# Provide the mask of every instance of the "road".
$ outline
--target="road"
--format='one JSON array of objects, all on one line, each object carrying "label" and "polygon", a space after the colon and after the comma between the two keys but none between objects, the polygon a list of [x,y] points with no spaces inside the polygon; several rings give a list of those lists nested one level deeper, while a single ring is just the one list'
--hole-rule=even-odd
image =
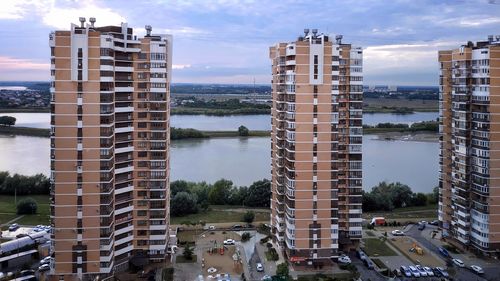
[{"label": "road", "polygon": [[[485,273],[483,276],[479,276],[470,270],[466,268],[460,268],[454,265],[452,266],[456,271],[455,280],[466,281],[474,281],[495,280],[499,280],[498,272],[498,268],[493,266],[485,267],[483,266]],[[418,230],[417,225],[413,225],[406,230],[405,234],[413,238],[419,242],[423,246],[429,250],[433,252],[442,259],[446,261],[446,259],[441,255],[439,251],[439,247],[437,246],[422,235],[422,231]],[[428,224],[426,228],[435,229],[437,230],[437,227]],[[455,255],[450,253],[453,258],[462,258]]]}]

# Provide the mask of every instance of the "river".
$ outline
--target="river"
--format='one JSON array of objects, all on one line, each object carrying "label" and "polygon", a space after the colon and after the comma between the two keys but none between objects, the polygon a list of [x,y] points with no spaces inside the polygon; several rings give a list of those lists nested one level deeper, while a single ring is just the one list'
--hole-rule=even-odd
[{"label": "river", "polygon": [[[237,185],[248,185],[257,180],[264,178],[270,178],[270,140],[266,137],[256,138],[224,138],[202,139],[171,141],[171,172],[172,180],[179,179],[213,182],[221,178],[231,179]],[[379,182],[385,180],[389,182],[399,181],[410,186],[415,192],[431,192],[432,188],[438,184],[438,162],[439,146],[438,142],[394,141],[379,139],[377,135],[364,135],[363,140],[363,183],[364,189],[368,190]],[[23,174],[43,173],[49,175],[49,154],[50,146],[49,139],[23,136],[10,136],[0,135],[0,169]],[[240,125],[244,125],[255,130],[269,128],[270,117],[266,115],[259,115],[251,116],[238,116],[211,117],[203,116],[172,116],[172,126],[185,127],[193,127],[204,130],[231,130]],[[12,115],[20,117],[18,125],[27,124],[43,127],[45,113],[17,113]],[[433,120],[437,114],[418,113],[417,116],[404,115],[405,120],[396,118],[394,122],[408,123],[420,121]],[[377,123],[390,121],[394,114],[377,114],[365,114],[365,121],[369,120]]]},{"label": "river", "polygon": [[[171,126],[181,128],[192,128],[200,130],[214,131],[235,130],[242,124],[251,130],[270,130],[270,115],[244,115],[222,116],[185,115],[184,115],[171,115]],[[411,114],[401,114],[379,113],[363,114],[363,123],[367,125],[375,125],[379,123],[401,123],[410,124],[415,122],[436,120],[438,116],[438,112],[418,112]],[[16,125],[19,126],[39,128],[50,128],[50,113],[0,113],[0,115],[8,115],[16,118]]]}]

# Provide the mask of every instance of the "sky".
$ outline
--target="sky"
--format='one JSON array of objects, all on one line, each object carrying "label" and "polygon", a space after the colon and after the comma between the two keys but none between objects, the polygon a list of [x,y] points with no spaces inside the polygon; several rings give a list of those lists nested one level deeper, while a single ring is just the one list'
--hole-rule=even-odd
[{"label": "sky", "polygon": [[68,30],[71,23],[78,23],[78,17],[96,17],[96,26],[117,25],[126,21],[137,35],[145,35],[144,25],[151,25],[154,33],[168,33],[174,36],[172,83],[229,83],[248,84],[252,83],[269,84],[271,80],[271,63],[268,56],[269,47],[277,43],[294,41],[307,28],[317,28],[319,32],[331,35],[343,34],[343,42],[364,47],[364,85],[395,85],[436,86],[438,79],[437,51],[459,47],[469,41],[485,40],[489,34],[500,34],[500,0],[340,0],[309,0],[269,1],[247,0],[200,0],[196,1],[162,0],[141,1],[137,0],[76,1],[42,0],[1,0],[0,8],[0,81],[48,81],[50,76],[48,36],[52,30]]}]

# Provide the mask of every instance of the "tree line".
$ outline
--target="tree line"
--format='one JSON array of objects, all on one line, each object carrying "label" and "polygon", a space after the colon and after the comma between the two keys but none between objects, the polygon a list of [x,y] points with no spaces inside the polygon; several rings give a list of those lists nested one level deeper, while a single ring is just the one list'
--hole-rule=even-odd
[{"label": "tree line", "polygon": [[438,121],[425,121],[421,122],[416,122],[410,125],[403,123],[378,123],[378,124],[374,126],[368,125],[363,125],[363,128],[369,129],[373,128],[384,129],[398,129],[406,131],[425,131],[438,132],[439,130],[439,125]]},{"label": "tree line", "polygon": [[270,206],[271,188],[271,184],[269,180],[265,179],[254,182],[249,187],[243,186],[239,187],[234,185],[232,181],[224,179],[220,179],[213,184],[208,184],[204,182],[195,183],[182,180],[173,181],[170,185],[171,200],[170,207],[172,216],[182,216],[197,213],[200,211],[208,209],[209,205],[234,205],[252,207],[263,207],[265,208]]},{"label": "tree line", "polygon": [[0,195],[14,195],[15,193],[18,195],[28,195],[49,194],[50,190],[50,180],[45,175],[41,174],[37,174],[32,176],[28,176],[16,174],[12,175],[11,176],[9,172],[3,171],[0,174]]},{"label": "tree line", "polygon": [[434,188],[432,193],[427,194],[421,193],[414,193],[409,186],[398,182],[392,183],[381,182],[369,192],[363,192],[362,203],[363,211],[391,211],[397,208],[416,206],[424,206],[432,204],[437,204],[439,195],[438,187]]}]

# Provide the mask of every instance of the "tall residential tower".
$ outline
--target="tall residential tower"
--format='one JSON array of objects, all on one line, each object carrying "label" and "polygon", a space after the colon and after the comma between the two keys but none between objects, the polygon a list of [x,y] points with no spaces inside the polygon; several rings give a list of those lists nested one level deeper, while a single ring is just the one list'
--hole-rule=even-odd
[{"label": "tall residential tower", "polygon": [[319,33],[314,28],[310,34],[306,28],[305,35],[299,37],[297,41],[289,43],[280,43],[270,48],[270,58],[272,62],[272,96],[273,100],[272,117],[272,194],[271,204],[272,212],[271,222],[274,239],[290,261],[300,263],[309,264],[337,257],[338,251],[356,247],[361,237],[362,189],[362,57],[362,49],[341,42],[343,36],[330,37]]},{"label": "tall residential tower", "polygon": [[440,74],[440,126],[441,140],[439,198],[439,218],[443,231],[443,235],[450,236],[463,246],[478,250],[484,253],[500,251],[500,36],[490,36],[487,41],[474,43],[470,42],[456,49],[439,52]]},{"label": "tall residential tower", "polygon": [[168,35],[151,35],[151,27],[147,26],[146,36],[138,39],[126,23],[116,26],[94,27],[95,18],[90,18],[90,24],[85,24],[85,18],[80,18],[81,25],[72,24],[70,30],[56,31],[50,34],[51,67],[51,217],[53,228],[51,249],[55,257],[49,273],[52,280],[104,280],[112,277],[113,273],[127,268],[131,260],[164,261],[167,255],[169,232],[169,91],[171,71],[172,37]]}]

